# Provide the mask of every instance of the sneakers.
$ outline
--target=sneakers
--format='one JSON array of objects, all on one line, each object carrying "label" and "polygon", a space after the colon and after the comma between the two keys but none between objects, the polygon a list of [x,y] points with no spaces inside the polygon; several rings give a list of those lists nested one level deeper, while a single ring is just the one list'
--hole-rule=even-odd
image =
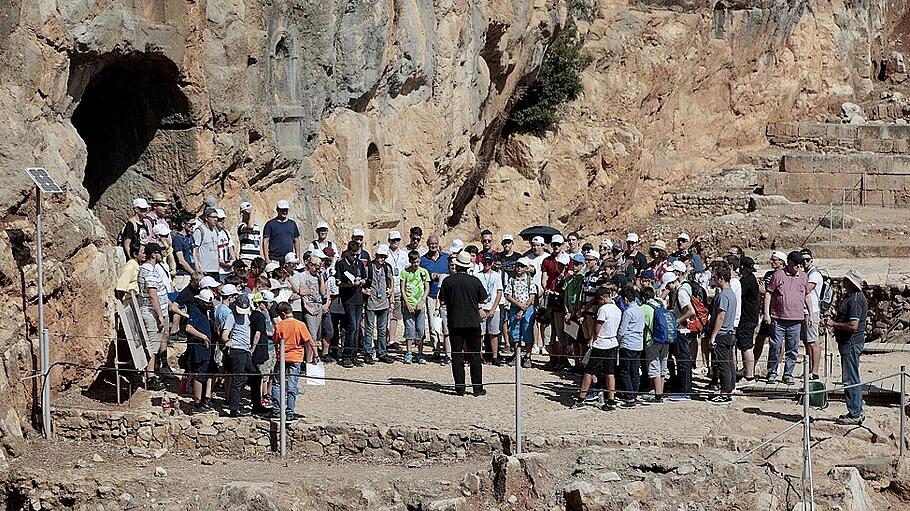
[{"label": "sneakers", "polygon": [[835,419],[835,423],[839,425],[861,425],[865,417],[862,415],[855,417],[846,414],[840,416]]},{"label": "sneakers", "polygon": [[410,352],[406,352],[403,359],[403,363],[406,364],[411,364],[413,360],[413,354]]},{"label": "sneakers", "polygon": [[617,402],[614,400],[606,400],[604,404],[601,406],[601,410],[606,411],[611,411],[615,410],[617,406]]},{"label": "sneakers", "polygon": [[666,398],[670,401],[690,401],[691,397],[687,394],[683,394],[679,393],[680,394],[672,394]]},{"label": "sneakers", "polygon": [[360,358],[355,357],[353,357],[352,362],[356,367],[361,367],[365,364],[364,363]]},{"label": "sneakers", "polygon": [[262,408],[266,408],[270,409],[272,404],[270,398],[268,397],[263,397],[260,401],[260,407]]},{"label": "sneakers", "polygon": [[587,400],[587,398],[583,399],[576,396],[573,400],[573,401],[569,408],[572,409],[576,409],[574,410],[580,409],[584,407]]},{"label": "sneakers", "polygon": [[816,381],[820,379],[819,375],[817,374],[810,374],[810,378],[808,378],[812,381]]},{"label": "sneakers", "polygon": [[196,414],[210,413],[215,411],[213,407],[207,402],[205,403],[196,403],[193,410],[193,413]]},{"label": "sneakers", "polygon": [[179,380],[179,376],[173,371],[169,365],[163,364],[156,373],[161,378],[175,381]]},{"label": "sneakers", "polygon": [[269,415],[272,413],[272,409],[270,407],[260,406],[253,406],[251,411],[253,415],[262,416]]},{"label": "sneakers", "polygon": [[584,398],[584,402],[589,402],[598,401],[599,397],[602,392],[602,390],[589,390]]},{"label": "sneakers", "polygon": [[526,368],[528,369],[532,368],[531,358],[524,358],[522,361],[522,368]]},{"label": "sneakers", "polygon": [[537,355],[541,354],[541,349],[537,346],[533,346],[531,350],[531,354],[533,355]]},{"label": "sneakers", "polygon": [[479,389],[481,390],[474,391],[473,395],[475,396],[473,397],[481,397],[487,394],[487,391],[484,389]]},{"label": "sneakers", "polygon": [[390,357],[388,355],[384,355],[384,356],[379,357],[379,361],[386,364],[393,364],[394,360]]},{"label": "sneakers", "polygon": [[427,363],[427,361],[426,357],[422,355],[418,355],[416,359],[416,363],[419,364],[423,365]]},{"label": "sneakers", "polygon": [[165,389],[166,387],[160,380],[160,379],[156,377],[151,377],[153,378],[148,378],[146,386],[146,390],[151,391],[160,391]]},{"label": "sneakers", "polygon": [[768,375],[766,378],[766,382],[769,384],[775,384],[779,381],[777,375],[773,375]]},{"label": "sneakers", "polygon": [[442,366],[449,365],[451,362],[451,358],[448,356],[446,355],[442,357],[440,361],[440,365],[444,365]]},{"label": "sneakers", "polygon": [[364,363],[368,365],[372,365],[376,362],[375,361],[373,357],[372,354],[366,354],[364,357]]},{"label": "sneakers", "polygon": [[641,400],[644,405],[660,404],[664,401],[662,396],[658,395],[646,394]]},{"label": "sneakers", "polygon": [[540,347],[540,355],[549,355],[549,353],[546,347]]},{"label": "sneakers", "polygon": [[635,408],[636,404],[636,402],[633,398],[632,400],[623,400],[619,405],[620,408],[629,409]]},{"label": "sneakers", "polygon": [[349,358],[343,358],[341,361],[340,365],[345,368],[350,368],[354,367],[354,362]]},{"label": "sneakers", "polygon": [[338,361],[336,359],[329,354],[328,354],[320,358],[321,359],[325,365],[335,363]]},{"label": "sneakers", "polygon": [[706,400],[708,403],[713,404],[719,405],[728,404],[732,402],[732,397],[725,395],[716,395]]},{"label": "sneakers", "polygon": [[494,366],[502,366],[502,362],[498,357],[494,357],[493,359],[492,357],[491,364]]},{"label": "sneakers", "polygon": [[781,382],[787,385],[793,385],[794,383],[794,378],[791,376],[784,376]]}]

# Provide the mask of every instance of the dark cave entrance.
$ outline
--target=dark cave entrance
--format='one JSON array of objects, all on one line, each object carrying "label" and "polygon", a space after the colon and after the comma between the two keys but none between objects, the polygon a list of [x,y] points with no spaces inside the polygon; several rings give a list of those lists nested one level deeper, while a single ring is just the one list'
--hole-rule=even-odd
[{"label": "dark cave entrance", "polygon": [[139,160],[159,129],[186,129],[192,127],[189,101],[179,87],[180,73],[175,63],[162,55],[145,53],[115,56],[104,56],[80,62],[74,58],[69,81],[70,93],[79,103],[72,116],[72,123],[87,145],[87,160],[83,184],[89,194],[89,206],[93,207],[109,187],[119,179],[127,169]]}]

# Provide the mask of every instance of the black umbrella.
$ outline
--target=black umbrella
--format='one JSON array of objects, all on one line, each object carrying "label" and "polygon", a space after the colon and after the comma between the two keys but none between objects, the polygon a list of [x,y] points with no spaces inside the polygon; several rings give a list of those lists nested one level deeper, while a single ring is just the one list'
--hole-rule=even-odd
[{"label": "black umbrella", "polygon": [[519,236],[526,241],[530,241],[534,236],[541,236],[547,244],[549,243],[554,235],[561,234],[559,230],[549,226],[533,226],[520,231]]}]

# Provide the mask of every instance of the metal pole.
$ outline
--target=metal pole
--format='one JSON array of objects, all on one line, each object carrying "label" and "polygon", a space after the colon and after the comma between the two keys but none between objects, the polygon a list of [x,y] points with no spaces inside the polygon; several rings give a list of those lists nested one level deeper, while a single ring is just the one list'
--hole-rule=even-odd
[{"label": "metal pole", "polygon": [[52,432],[50,378],[50,360],[47,330],[45,329],[44,312],[43,267],[42,224],[41,220],[42,208],[42,197],[40,188],[36,186],[35,190],[36,196],[36,252],[37,274],[38,314],[38,324],[40,361],[42,378],[41,400],[42,414],[42,429],[46,438],[52,438]]},{"label": "metal pole", "polygon": [[277,404],[280,408],[279,435],[279,444],[281,458],[286,456],[286,404],[287,398],[286,378],[285,357],[285,338],[280,338],[279,367],[280,389],[280,403]]},{"label": "metal pole", "polygon": [[[825,374],[826,379],[829,377],[828,360],[828,331],[829,329],[826,325],[822,327],[824,330],[824,358],[825,362],[824,364]],[[824,325],[824,323],[820,321],[821,324]]]},{"label": "metal pole", "polygon": [[117,401],[118,405],[121,404],[121,389],[119,377],[119,339],[115,337],[114,341],[115,361],[114,363],[115,381]]},{"label": "metal pole", "polygon": [[900,384],[900,402],[899,439],[899,453],[902,458],[905,454],[905,444],[906,440],[905,433],[906,399],[906,367],[901,365]]},{"label": "metal pole", "polygon": [[516,444],[515,455],[522,455],[521,411],[521,354],[523,347],[523,343],[516,343],[515,366],[515,440]]},{"label": "metal pole", "polygon": [[814,494],[811,455],[810,403],[809,384],[809,361],[807,355],[803,360],[803,387],[804,391],[803,402],[803,455],[804,461],[802,487],[803,495],[803,510],[807,509],[805,504],[808,504],[808,511],[814,511]]}]

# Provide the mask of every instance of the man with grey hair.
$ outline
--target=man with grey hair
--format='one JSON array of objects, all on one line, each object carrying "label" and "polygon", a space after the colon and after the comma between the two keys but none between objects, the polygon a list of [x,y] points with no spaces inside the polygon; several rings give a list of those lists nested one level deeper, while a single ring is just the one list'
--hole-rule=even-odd
[{"label": "man with grey hair", "polygon": [[147,243],[145,247],[146,260],[139,268],[138,280],[140,312],[141,318],[146,332],[149,360],[146,370],[148,390],[160,390],[164,387],[155,374],[156,364],[160,357],[166,358],[166,351],[169,334],[167,289],[162,277],[162,273],[156,268],[163,258],[163,247],[155,243]]}]

